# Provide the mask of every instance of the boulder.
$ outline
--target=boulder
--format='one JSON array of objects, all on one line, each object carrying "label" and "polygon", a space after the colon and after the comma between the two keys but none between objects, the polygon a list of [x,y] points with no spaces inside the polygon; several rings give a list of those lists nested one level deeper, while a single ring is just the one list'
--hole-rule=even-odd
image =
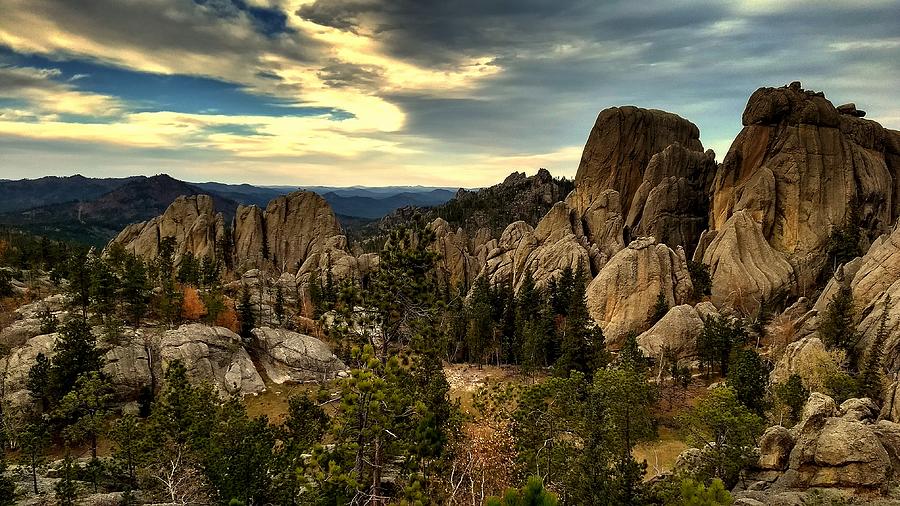
[{"label": "boulder", "polygon": [[759,442],[760,454],[758,465],[759,469],[784,471],[788,468],[790,454],[795,442],[793,437],[787,428],[780,426],[774,426],[768,428],[761,437]]},{"label": "boulder", "polygon": [[188,379],[195,383],[207,382],[222,397],[260,393],[265,390],[265,386],[250,357],[242,345],[242,340],[238,335],[223,327],[211,327],[199,324],[187,324],[163,333],[159,341],[159,350],[163,372],[172,361],[179,361],[186,367]]},{"label": "boulder", "polygon": [[804,380],[807,374],[814,369],[816,364],[828,353],[821,340],[817,337],[805,337],[788,345],[785,350],[777,360],[773,369],[770,374],[770,382],[774,384],[785,383],[792,374],[799,374]]},{"label": "boulder", "polygon": [[667,350],[678,359],[695,357],[697,355],[696,340],[702,331],[704,324],[703,319],[719,314],[716,308],[710,302],[702,302],[695,307],[687,304],[679,305],[671,308],[666,315],[649,329],[638,336],[637,341],[646,356],[662,361]]},{"label": "boulder", "polygon": [[872,421],[879,415],[879,408],[872,399],[866,398],[851,398],[843,402],[839,407],[839,411],[842,418],[858,421]]},{"label": "boulder", "polygon": [[335,356],[327,345],[314,337],[284,330],[264,327],[252,330],[253,337],[252,346],[268,378],[274,383],[316,381],[328,380],[347,370],[346,366]]},{"label": "boulder", "polygon": [[23,344],[10,350],[8,354],[0,359],[0,374],[2,374],[2,391],[6,402],[15,407],[24,406],[30,399],[27,384],[28,374],[38,355],[43,353],[48,359],[54,356],[54,346],[59,334],[46,334],[32,337]]},{"label": "boulder", "polygon": [[[891,464],[890,457],[870,424],[846,418],[828,418],[814,442],[814,446],[794,449],[791,455],[791,467],[798,470],[800,474],[800,481],[808,486],[829,487],[852,487],[879,488],[883,486],[891,475]],[[801,440],[796,445],[801,447]],[[798,457],[795,461],[795,452]]]},{"label": "boulder", "polygon": [[663,295],[670,307],[686,303],[691,298],[693,289],[683,249],[679,247],[674,250],[650,237],[637,239],[626,248],[614,255],[587,287],[587,304],[591,316],[603,329],[609,346],[613,349],[618,349],[627,333],[644,331],[649,327],[648,320],[659,295]]}]

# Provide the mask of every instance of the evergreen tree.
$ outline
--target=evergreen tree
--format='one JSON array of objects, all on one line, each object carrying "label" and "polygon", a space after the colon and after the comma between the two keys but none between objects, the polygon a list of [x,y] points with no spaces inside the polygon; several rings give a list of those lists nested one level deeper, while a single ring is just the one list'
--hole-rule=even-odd
[{"label": "evergreen tree", "polygon": [[490,342],[493,336],[494,329],[492,316],[493,312],[491,301],[492,297],[491,288],[486,277],[481,275],[475,282],[471,296],[467,306],[467,316],[469,321],[467,331],[466,342],[470,360],[474,361],[480,365],[484,363]]},{"label": "evergreen tree", "polygon": [[711,372],[717,363],[723,376],[727,376],[730,356],[733,349],[745,343],[747,339],[746,333],[740,321],[726,316],[712,316],[704,319],[704,325],[701,333],[697,340],[697,348],[700,354],[701,364],[705,365],[707,377]]},{"label": "evergreen tree", "polygon": [[655,390],[641,370],[625,367],[598,370],[594,379],[592,400],[594,404],[604,407],[601,420],[597,420],[608,432],[605,439],[613,451],[613,488],[616,498],[615,503],[630,505],[640,503],[642,479],[647,467],[646,462],[638,463],[633,456],[634,447],[639,442],[650,440],[655,434],[655,421],[651,412],[656,396]]},{"label": "evergreen tree", "polygon": [[882,369],[885,345],[888,337],[887,321],[891,303],[890,295],[886,295],[883,308],[879,320],[879,325],[874,339],[873,339],[860,372],[859,381],[859,397],[868,397],[876,401],[880,399],[882,395],[883,379],[884,375]]},{"label": "evergreen tree", "polygon": [[803,385],[801,377],[796,374],[792,374],[785,382],[775,387],[775,395],[779,402],[783,404],[787,409],[788,413],[788,422],[781,425],[790,426],[800,421],[803,408],[810,394],[809,390]]},{"label": "evergreen tree", "polygon": [[76,481],[77,465],[70,452],[67,451],[63,463],[60,479],[55,486],[55,497],[58,506],[75,506],[79,493],[79,487]]},{"label": "evergreen tree", "polygon": [[87,372],[79,376],[73,389],[62,398],[58,411],[58,416],[71,422],[65,430],[65,435],[68,440],[75,443],[86,441],[90,444],[92,461],[97,459],[98,438],[104,433],[106,421],[110,411],[110,406],[113,400],[112,386],[103,374],[96,370]]},{"label": "evergreen tree", "polygon": [[855,348],[858,338],[854,323],[855,316],[852,292],[850,288],[841,286],[830,300],[820,321],[819,328],[819,333],[825,345],[830,349],[838,349],[846,351],[851,364],[856,364]]},{"label": "evergreen tree", "polygon": [[662,319],[669,311],[669,305],[665,293],[661,290],[657,298],[648,320],[648,325],[652,326]]},{"label": "evergreen tree", "polygon": [[72,318],[65,323],[59,338],[54,345],[54,354],[48,376],[49,390],[51,399],[54,406],[76,387],[77,381],[83,374],[100,370],[103,363],[103,353],[96,348],[96,341],[87,322],[80,318]]},{"label": "evergreen tree", "polygon": [[738,399],[733,389],[721,386],[712,389],[699,401],[694,409],[683,417],[683,425],[686,429],[689,442],[699,448],[703,449],[700,473],[702,479],[718,477],[729,487],[736,483],[743,469],[755,459],[754,450],[757,439],[762,434],[763,420],[744,406]]},{"label": "evergreen tree", "polygon": [[16,490],[16,485],[14,481],[6,475],[7,469],[6,459],[4,454],[0,454],[0,506],[13,506],[17,495]]},{"label": "evergreen tree", "polygon": [[590,378],[595,368],[605,365],[607,361],[604,357],[604,340],[602,329],[594,323],[589,314],[586,299],[586,275],[583,268],[580,264],[573,277],[570,299],[566,309],[566,316],[560,330],[560,355],[555,364],[557,374],[564,375],[573,370],[580,371]]},{"label": "evergreen tree", "polygon": [[117,293],[119,289],[119,281],[109,264],[101,258],[96,258],[91,263],[91,279],[90,294],[91,308],[96,315],[100,317],[101,321],[106,322],[114,317],[117,307],[118,298]]},{"label": "evergreen tree", "polygon": [[38,353],[33,364],[29,370],[26,385],[32,400],[36,402],[39,409],[39,414],[48,413],[53,401],[53,393],[51,387],[50,379],[51,363],[44,353]]},{"label": "evergreen tree", "polygon": [[252,331],[256,325],[256,320],[250,292],[248,285],[242,284],[241,299],[237,308],[240,324],[240,335],[246,339],[249,339],[252,335]]},{"label": "evergreen tree", "polygon": [[87,319],[88,314],[88,310],[91,304],[91,288],[92,284],[91,273],[91,266],[92,262],[88,257],[87,253],[79,251],[75,251],[67,263],[66,276],[68,283],[66,287],[67,300],[70,307],[74,310],[78,311],[83,319]]},{"label": "evergreen tree", "polygon": [[727,384],[733,389],[738,400],[756,414],[762,416],[767,408],[766,395],[769,371],[759,354],[753,350],[747,349],[741,349],[734,352],[729,369]]},{"label": "evergreen tree", "polygon": [[175,284],[175,247],[176,245],[174,237],[165,237],[160,242],[157,257],[155,263],[155,268],[161,291],[160,296],[159,312],[163,319],[171,324],[176,323],[181,311],[181,305],[180,294]]},{"label": "evergreen tree", "polygon": [[688,270],[694,289],[695,294],[702,296],[707,296],[711,295],[712,282],[709,270],[709,266],[701,262],[697,262],[690,260],[688,262]]},{"label": "evergreen tree", "polygon": [[18,436],[22,459],[29,469],[32,481],[33,490],[36,495],[39,492],[37,478],[38,470],[44,462],[45,457],[45,453],[50,443],[50,437],[48,423],[42,418],[35,418],[27,423],[19,433]]},{"label": "evergreen tree", "polygon": [[275,298],[273,308],[274,314],[279,327],[285,323],[285,300],[283,290],[281,284],[276,284]]},{"label": "evergreen tree", "polygon": [[147,447],[148,439],[145,425],[135,416],[129,413],[124,415],[115,421],[110,432],[111,439],[115,444],[112,455],[119,468],[124,471],[129,492],[138,488],[138,471],[145,464],[146,456],[149,451]]},{"label": "evergreen tree", "polygon": [[539,477],[530,477],[526,485],[521,490],[509,489],[505,492],[503,498],[495,497],[489,497],[486,501],[485,506],[557,506],[560,502],[553,493],[545,489],[541,480]]},{"label": "evergreen tree", "polygon": [[143,261],[135,255],[127,255],[123,262],[123,273],[120,290],[120,299],[124,307],[124,313],[133,326],[139,326],[147,312],[150,290],[146,267]]},{"label": "evergreen tree", "polygon": [[726,489],[722,480],[715,478],[712,480],[708,487],[690,478],[685,478],[681,483],[681,500],[680,504],[683,506],[730,506],[733,501],[730,492]]},{"label": "evergreen tree", "polygon": [[188,251],[181,256],[176,278],[180,283],[195,286],[200,284],[201,273],[200,264],[192,252]]}]

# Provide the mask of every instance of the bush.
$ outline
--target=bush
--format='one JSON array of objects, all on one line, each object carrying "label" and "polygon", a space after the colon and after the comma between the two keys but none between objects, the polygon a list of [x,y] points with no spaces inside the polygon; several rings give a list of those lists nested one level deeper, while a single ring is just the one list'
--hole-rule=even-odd
[{"label": "bush", "polygon": [[712,283],[708,265],[701,262],[697,262],[690,260],[688,262],[688,270],[694,289],[695,295],[702,296],[707,296],[711,295]]},{"label": "bush", "polygon": [[729,491],[725,489],[724,483],[720,479],[716,478],[712,480],[708,487],[689,478],[685,478],[681,484],[681,505],[686,506],[727,506],[732,504],[733,500]]}]

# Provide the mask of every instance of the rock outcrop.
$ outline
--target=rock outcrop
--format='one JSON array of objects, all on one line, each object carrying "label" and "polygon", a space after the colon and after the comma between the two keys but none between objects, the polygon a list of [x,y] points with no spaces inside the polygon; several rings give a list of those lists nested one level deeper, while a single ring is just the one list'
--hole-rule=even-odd
[{"label": "rock outcrop", "polygon": [[308,191],[299,191],[271,200],[264,213],[264,230],[267,258],[279,271],[298,271],[307,259],[324,251],[330,238],[343,234],[335,215],[326,201],[318,194]]},{"label": "rock outcrop", "polygon": [[[781,88],[760,88],[749,99],[742,118],[744,128],[736,138],[717,173],[712,188],[710,228],[722,234],[731,229],[745,230],[750,245],[742,247],[740,241],[706,251],[701,257],[711,266],[715,292],[721,301],[722,294],[739,287],[757,299],[770,296],[777,290],[806,291],[815,285],[825,265],[824,247],[832,230],[854,217],[851,207],[855,206],[857,225],[864,231],[864,243],[886,231],[898,214],[897,175],[894,140],[898,134],[853,114],[842,114],[820,93],[803,90],[798,82]],[[753,272],[767,261],[773,261],[773,271]],[[743,277],[735,274],[746,269],[752,271]],[[748,254],[735,254],[749,249]],[[747,256],[755,257],[748,264]]]},{"label": "rock outcrop", "polygon": [[778,426],[769,428],[760,440],[760,456],[756,468],[748,476],[748,489],[778,492],[789,490],[805,490],[812,487],[823,487],[855,490],[881,491],[900,471],[895,457],[900,425],[886,421],[875,423],[876,407],[870,399],[850,399],[837,407],[831,398],[814,392],[807,402],[800,422],[790,429]]},{"label": "rock outcrop", "polygon": [[692,296],[693,289],[683,249],[679,247],[675,250],[657,242],[652,238],[643,238],[634,241],[611,258],[587,288],[587,304],[591,316],[603,329],[609,347],[617,350],[627,333],[643,331],[649,327],[648,320],[660,293],[665,298],[670,307],[687,303]]},{"label": "rock outcrop", "polygon": [[709,302],[702,302],[694,306],[684,304],[673,307],[657,322],[649,329],[638,336],[637,341],[645,355],[656,360],[661,363],[665,361],[667,353],[676,359],[691,358],[697,356],[696,340],[703,330],[704,319],[718,315],[717,309]]},{"label": "rock outcrop", "polygon": [[189,251],[198,257],[215,257],[226,235],[223,215],[215,211],[212,197],[205,195],[179,196],[166,210],[162,215],[145,222],[133,224],[125,228],[113,241],[124,246],[126,250],[148,259],[156,258],[161,242],[165,237],[173,237],[175,241],[175,254],[176,260]]},{"label": "rock outcrop", "polygon": [[223,327],[210,327],[198,324],[189,324],[163,332],[158,345],[163,371],[174,361],[179,361],[186,367],[188,378],[195,382],[208,382],[222,397],[260,393],[265,390],[265,386],[248,353],[243,347],[240,336]]},{"label": "rock outcrop", "polygon": [[345,373],[348,367],[334,355],[328,346],[314,337],[285,330],[264,327],[252,330],[253,337],[252,345],[255,353],[263,367],[267,377],[274,383],[317,381],[324,381]]}]

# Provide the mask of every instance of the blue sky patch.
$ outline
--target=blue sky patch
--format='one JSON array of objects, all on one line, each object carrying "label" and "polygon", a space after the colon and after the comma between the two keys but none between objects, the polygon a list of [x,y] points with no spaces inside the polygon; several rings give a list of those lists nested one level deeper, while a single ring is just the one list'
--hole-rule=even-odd
[{"label": "blue sky patch", "polygon": [[39,68],[60,70],[61,74],[55,77],[55,81],[66,82],[79,90],[117,97],[128,103],[134,112],[147,112],[166,111],[193,114],[249,115],[278,117],[291,116],[312,116],[329,115],[335,120],[347,119],[351,114],[339,109],[324,107],[309,107],[297,106],[281,98],[250,93],[240,85],[210,78],[184,75],[165,75],[124,69],[96,62],[74,59],[51,59],[43,56],[19,54],[0,45],[0,63]]}]

